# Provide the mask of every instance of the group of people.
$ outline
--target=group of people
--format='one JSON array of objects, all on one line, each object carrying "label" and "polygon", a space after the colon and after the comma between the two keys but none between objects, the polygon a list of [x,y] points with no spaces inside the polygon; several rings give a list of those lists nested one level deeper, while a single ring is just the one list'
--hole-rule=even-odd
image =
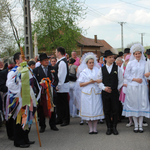
[{"label": "group of people", "polygon": [[40,133],[44,132],[46,128],[46,117],[49,117],[49,125],[51,130],[55,131],[59,130],[56,125],[60,124],[61,127],[66,126],[70,124],[70,116],[75,117],[81,117],[80,125],[84,124],[83,120],[87,121],[89,128],[89,134],[98,134],[97,125],[99,120],[103,121],[104,117],[107,126],[106,135],[115,134],[113,135],[118,135],[117,124],[120,119],[121,121],[121,116],[129,117],[129,122],[128,126],[134,125],[134,133],[143,132],[143,117],[150,118],[149,90],[150,70],[150,50],[146,50],[147,58],[147,62],[144,53],[143,45],[135,44],[130,48],[132,49],[126,48],[123,53],[119,53],[118,57],[115,60],[115,55],[110,50],[106,50],[103,57],[102,55],[97,62],[97,57],[93,52],[85,53],[81,58],[77,57],[77,53],[73,51],[70,58],[67,57],[64,47],[58,47],[55,53],[56,57],[52,54],[50,58],[44,53],[40,54],[38,59],[34,60],[32,59],[27,63],[23,61],[24,59],[21,53],[16,53],[9,63],[8,67],[0,72],[0,86],[1,98],[4,100],[1,109],[4,113],[6,121],[6,126],[8,138],[14,141],[14,145],[21,148],[28,147],[35,142],[29,140],[28,135],[31,129],[32,120],[37,109],[40,129]]}]

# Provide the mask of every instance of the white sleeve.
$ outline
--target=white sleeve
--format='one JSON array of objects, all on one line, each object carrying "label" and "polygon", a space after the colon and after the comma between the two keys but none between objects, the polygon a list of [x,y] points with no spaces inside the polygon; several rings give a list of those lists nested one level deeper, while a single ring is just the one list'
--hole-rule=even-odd
[{"label": "white sleeve", "polygon": [[59,78],[58,86],[58,90],[59,88],[59,87],[63,85],[65,81],[67,73],[67,69],[66,64],[64,61],[62,61],[59,63],[58,70],[58,80]]},{"label": "white sleeve", "polygon": [[17,73],[17,70],[16,72],[10,71],[7,76],[6,86],[7,86],[9,91],[10,91],[14,94],[18,93],[19,91],[20,93],[20,86],[18,85],[22,82],[17,82],[15,81]]},{"label": "white sleeve", "polygon": [[[145,66],[145,73],[146,73],[150,72],[150,60],[148,59]],[[150,80],[150,76],[147,78],[146,79]]]},{"label": "white sleeve", "polygon": [[123,80],[124,82],[123,77],[123,73],[121,68],[119,66],[118,69],[118,91],[123,85]]},{"label": "white sleeve", "polygon": [[[103,76],[102,78],[102,68],[100,68],[98,74],[98,79],[102,80]],[[105,90],[105,87],[103,83],[102,82],[98,84],[98,85],[101,90]]]},{"label": "white sleeve", "polygon": [[131,68],[132,70],[131,66],[131,62],[127,62],[129,63],[127,64],[124,76],[124,78],[128,80],[128,82],[132,82],[133,78],[134,78],[132,74],[131,73]]}]

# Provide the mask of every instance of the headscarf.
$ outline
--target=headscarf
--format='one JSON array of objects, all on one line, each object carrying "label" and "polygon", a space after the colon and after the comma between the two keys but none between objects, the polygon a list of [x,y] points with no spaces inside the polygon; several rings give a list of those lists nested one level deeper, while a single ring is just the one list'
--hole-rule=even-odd
[{"label": "headscarf", "polygon": [[141,60],[145,60],[144,51],[144,47],[140,44],[135,44],[131,47],[130,52],[131,54],[130,61],[135,60],[135,58],[134,53],[137,52],[141,52],[142,53]]}]

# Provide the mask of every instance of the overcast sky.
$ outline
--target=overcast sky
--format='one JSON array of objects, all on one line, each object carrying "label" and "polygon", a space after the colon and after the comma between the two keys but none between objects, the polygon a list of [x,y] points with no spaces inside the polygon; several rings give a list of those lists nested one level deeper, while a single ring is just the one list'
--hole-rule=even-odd
[{"label": "overcast sky", "polygon": [[83,29],[87,29],[87,33],[85,35],[86,37],[93,38],[95,34],[96,35],[98,36],[98,39],[103,39],[107,41],[112,47],[117,48],[121,47],[121,27],[119,23],[117,22],[127,22],[124,26],[124,47],[126,47],[128,43],[137,42],[141,42],[141,37],[140,33],[145,33],[144,38],[144,46],[150,46],[150,0],[87,0],[85,1],[85,5],[87,8],[88,6],[86,19],[80,22],[79,26],[85,28]]},{"label": "overcast sky", "polygon": [[[90,38],[94,38],[94,35],[98,35],[98,39],[103,39],[107,41],[112,47],[116,48],[120,48],[121,46],[121,27],[119,23],[117,22],[126,22],[123,29],[124,33],[124,48],[129,44],[133,42],[141,42],[141,34],[139,33],[145,33],[144,38],[144,46],[150,46],[150,0],[85,0],[84,6],[87,7],[87,14],[85,20],[79,22],[79,26],[82,27],[87,30],[86,34],[83,35]],[[20,14],[20,18],[16,20],[23,23],[22,8],[17,7],[17,8],[16,12]],[[34,14],[32,14],[32,19],[34,19]],[[14,0],[9,0],[13,2]]]}]

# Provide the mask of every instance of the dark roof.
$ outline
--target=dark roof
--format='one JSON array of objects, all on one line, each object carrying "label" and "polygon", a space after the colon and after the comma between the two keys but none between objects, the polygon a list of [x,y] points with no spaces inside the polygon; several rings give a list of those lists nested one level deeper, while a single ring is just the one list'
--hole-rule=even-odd
[{"label": "dark roof", "polygon": [[78,44],[80,45],[80,44],[85,46],[96,47],[100,47],[100,51],[103,53],[107,50],[111,50],[112,49],[112,45],[111,47],[105,40],[98,40],[97,38],[97,42],[96,44],[95,39],[87,38],[82,35],[81,36],[80,40],[78,40]]},{"label": "dark roof", "polygon": [[97,41],[103,45],[104,46],[100,47],[100,51],[103,53],[107,50],[111,50],[113,47],[108,44],[105,40],[99,40]]},{"label": "dark roof", "polygon": [[85,46],[99,47],[104,46],[102,45],[98,42],[96,43],[94,39],[88,38],[85,37],[81,35],[81,37],[79,41],[78,39],[78,43]]}]

